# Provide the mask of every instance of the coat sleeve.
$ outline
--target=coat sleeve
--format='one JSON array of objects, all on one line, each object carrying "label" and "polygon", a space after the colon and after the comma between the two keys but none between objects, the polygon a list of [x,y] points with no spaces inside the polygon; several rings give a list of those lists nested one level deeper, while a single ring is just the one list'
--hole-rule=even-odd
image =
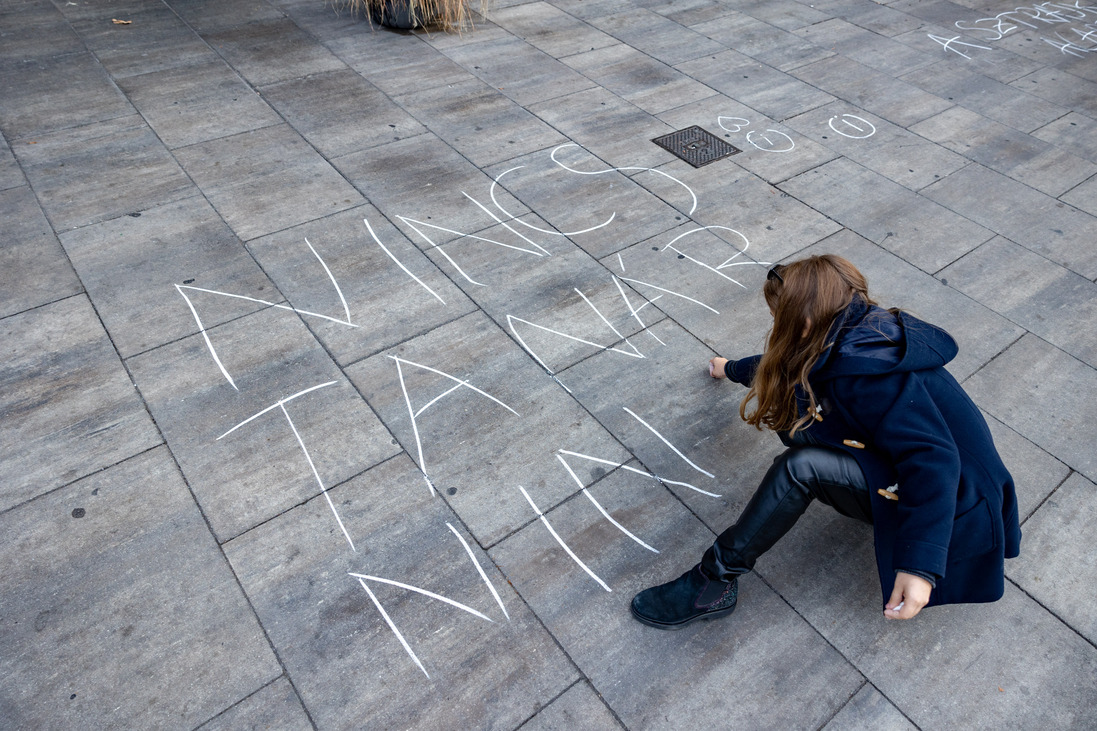
[{"label": "coat sleeve", "polygon": [[856,420],[866,428],[870,446],[892,463],[898,476],[897,532],[893,545],[893,568],[904,568],[927,572],[941,577],[945,576],[960,477],[960,456],[955,441],[945,420],[917,371],[883,376],[851,379],[850,389],[841,397]]},{"label": "coat sleeve", "polygon": [[738,360],[728,360],[724,365],[725,376],[730,380],[745,386],[750,386],[754,378],[757,368],[762,356],[760,355],[756,355]]}]

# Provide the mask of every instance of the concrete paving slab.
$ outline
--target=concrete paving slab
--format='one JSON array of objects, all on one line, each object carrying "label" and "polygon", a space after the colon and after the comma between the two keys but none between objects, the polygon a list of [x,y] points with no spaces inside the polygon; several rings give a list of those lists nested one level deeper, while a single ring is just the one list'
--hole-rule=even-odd
[{"label": "concrete paving slab", "polygon": [[287,18],[254,22],[228,30],[203,31],[203,37],[220,54],[252,85],[260,86],[289,79],[343,69],[345,65],[316,39],[308,35]]},{"label": "concrete paving slab", "polygon": [[379,27],[373,30],[363,27],[341,37],[326,40],[327,46],[345,63],[364,78],[390,96],[468,81],[478,77],[415,35],[397,32]]},{"label": "concrete paving slab", "polygon": [[0,128],[9,140],[16,140],[132,115],[133,108],[122,94],[115,88],[107,74],[90,53],[84,52],[29,60],[19,59],[2,62],[0,66],[0,96],[6,100],[0,108]]},{"label": "concrete paving slab", "polygon": [[218,357],[239,391],[222,375],[203,338],[195,334],[126,361],[216,537],[221,543],[344,481],[398,452],[388,433],[293,312],[270,308],[209,330],[207,334]]},{"label": "concrete paving slab", "polygon": [[19,272],[20,276],[7,278],[0,292],[0,319],[83,291],[83,287],[29,188],[22,186],[0,191],[0,218],[6,222],[4,244],[0,251],[0,271]]},{"label": "concrete paving slab", "polygon": [[[1057,728],[1083,728],[1086,724],[1084,708],[1097,692],[1085,679],[1097,663],[1097,649],[1007,581],[1005,597],[997,603],[946,606],[924,610],[918,622],[891,622],[882,618],[882,604],[873,555],[871,528],[815,504],[788,534],[758,562],[757,572],[917,727],[992,727],[1040,725],[1051,715]],[[1033,706],[1048,707],[1038,715],[1032,715]]]},{"label": "concrete paving slab", "polygon": [[[570,241],[596,258],[621,250],[627,243],[658,235],[677,226],[693,203],[688,191],[666,175],[644,170],[639,166],[626,166],[621,170],[615,170],[586,150],[571,144],[518,158],[485,170],[497,183],[496,189],[506,190],[539,217],[542,222],[520,220],[511,227],[531,239],[536,247],[515,237],[504,238],[502,231],[496,240],[530,249],[540,247],[552,253],[571,250],[562,240]],[[644,148],[660,149],[651,142]]]},{"label": "concrete paving slab", "polygon": [[[1078,399],[1079,394],[1092,393],[1097,384],[1097,376],[1090,367],[1031,334],[1025,336],[967,382],[965,386],[982,408],[1023,436],[1090,479],[1097,477],[1097,466],[1088,427],[1097,417],[1093,413],[1094,405],[1085,399]],[[1017,384],[1017,388],[1003,389],[1001,384]]]},{"label": "concrete paving slab", "polygon": [[[521,484],[537,492],[538,505],[545,511],[580,490],[556,457],[559,449],[598,457],[619,464],[629,459],[620,446],[574,399],[495,324],[477,312],[347,368],[347,375],[437,490],[441,492],[482,546],[493,545],[534,517],[516,485]],[[597,477],[606,471],[600,463],[587,470]]]},{"label": "concrete paving slab", "polygon": [[1096,217],[1097,217],[1097,174],[1095,176],[1074,188],[1059,198],[1064,201]]},{"label": "concrete paving slab", "polygon": [[564,60],[572,68],[598,83],[602,87],[651,114],[657,114],[693,101],[697,101],[711,96],[711,89],[676,70],[625,44],[615,44],[571,56]]},{"label": "concrete paving slab", "polygon": [[558,59],[618,44],[616,39],[569,14],[549,2],[536,1],[493,10],[490,15],[492,21],[536,48]]},{"label": "concrete paving slab", "polygon": [[872,295],[885,307],[899,307],[922,319],[944,328],[956,339],[959,346],[959,354],[948,366],[949,371],[961,381],[977,371],[1022,336],[1025,331],[990,304],[973,301],[963,290],[959,292],[861,237],[846,230],[835,235],[804,251],[803,255],[836,253],[852,261],[868,279]]},{"label": "concrete paving slab", "polygon": [[[442,255],[460,263],[461,270],[476,282],[461,281],[460,285],[468,297],[503,330],[508,332],[548,371],[555,373],[606,348],[624,358],[641,359],[642,353],[634,337],[643,326],[638,318],[632,316],[631,302],[625,300],[627,286],[612,277],[605,268],[581,249],[569,244],[554,244],[551,256],[510,252],[480,241],[462,241],[449,243],[428,252],[440,269],[452,269]],[[493,240],[505,239],[505,232],[489,230],[482,235]]]},{"label": "concrete paving slab", "polygon": [[624,11],[611,9],[611,14],[588,18],[588,22],[600,30],[661,62],[671,66],[721,52],[725,47],[693,30],[682,26],[665,17],[647,9],[630,8]]},{"label": "concrete paving slab", "polygon": [[758,252],[746,248],[733,232],[713,228],[706,230],[686,224],[674,232],[636,245],[603,260],[603,264],[630,287],[630,301],[641,320],[650,325],[656,321],[650,310],[665,313],[714,352],[730,358],[742,357],[761,352],[764,348],[766,335],[772,322],[761,294],[761,288],[768,266],[754,263]]},{"label": "concrete paving slab", "polygon": [[929,273],[935,272],[991,238],[993,232],[902,186],[847,159],[839,159],[814,169],[781,184],[781,189],[871,241]]},{"label": "concrete paving slab", "polygon": [[1097,218],[977,164],[972,164],[923,190],[921,194],[981,225],[1092,280],[1097,278],[1097,250],[1088,245],[1097,224]]},{"label": "concrete paving slab", "polygon": [[[937,60],[936,54],[918,50],[865,27],[839,18],[829,20],[798,29],[792,32],[817,46],[829,49],[838,54],[888,75],[897,76],[911,70],[929,66]],[[867,5],[861,4],[862,9]]]},{"label": "concrete paving slab", "polygon": [[841,731],[870,728],[882,731],[912,731],[917,728],[884,696],[870,684],[866,683],[842,709],[823,727],[823,731]]},{"label": "concrete paving slab", "polygon": [[[108,4],[84,2],[63,5],[63,9],[87,47],[115,80],[130,76],[151,73],[179,67],[216,63],[221,60],[214,50],[168,6],[130,0],[126,2],[112,2]],[[128,25],[113,24],[112,18],[131,21]]]},{"label": "concrete paving slab", "polygon": [[423,123],[440,138],[478,167],[483,167],[527,153],[565,142],[566,138],[539,119],[480,80],[469,81],[402,95],[397,98],[399,104]]},{"label": "concrete paving slab", "polygon": [[[1030,251],[1001,237],[996,237],[940,273],[951,286],[998,312],[1057,347],[1097,368],[1097,343],[1079,334],[1087,331],[1097,314],[1097,284]],[[1001,282],[1010,282],[1011,286],[1003,287]]]},{"label": "concrete paving slab", "polygon": [[[638,590],[675,578],[698,558],[714,537],[662,488],[645,486],[638,493],[633,476],[618,470],[591,487],[590,492],[612,517],[661,553],[651,553],[622,533],[579,495],[544,515],[562,541],[612,590],[608,592],[571,559],[540,521],[529,525],[489,552],[513,584],[627,728],[707,727],[748,725],[761,717],[774,727],[816,727],[833,715],[862,682],[862,678],[759,579],[750,575],[739,584],[739,607],[731,617],[669,633],[643,626],[628,615],[628,603]],[[767,659],[787,652],[794,646],[798,662],[780,673]]]},{"label": "concrete paving slab", "polygon": [[743,12],[726,13],[713,20],[691,25],[694,29],[730,48],[782,71],[787,70],[834,55],[834,50],[820,46],[797,34],[763,21]]},{"label": "concrete paving slab", "polygon": [[1070,150],[1074,154],[1093,162],[1097,162],[1097,120],[1084,116],[1073,111],[1032,132],[1033,136],[1062,148]]},{"label": "concrete paving slab", "polygon": [[248,250],[296,307],[325,316],[306,319],[307,326],[339,364],[347,365],[472,312],[474,304],[372,206],[363,206],[248,242]]},{"label": "concrete paving slab", "polygon": [[[741,150],[732,157],[712,164],[711,171],[698,172],[698,176],[715,175],[717,171],[726,171],[730,164],[747,170],[767,182],[775,184],[835,158],[836,154],[824,146],[816,128],[811,126],[806,136],[790,126],[777,122],[720,93],[695,103],[682,105],[659,115],[661,119],[679,130],[697,124]],[[818,120],[818,110],[803,115]]]},{"label": "concrete paving slab", "polygon": [[283,676],[251,695],[199,727],[200,731],[234,731],[240,729],[275,731],[288,731],[310,728],[312,724],[293,687]]},{"label": "concrete paving slab", "polygon": [[78,295],[0,320],[0,332],[8,350],[0,376],[2,399],[0,403],[0,440],[5,446],[5,457],[0,466],[0,505],[4,510],[156,446],[162,441],[86,297]]},{"label": "concrete paving slab", "polygon": [[1097,81],[1088,80],[1067,72],[1050,67],[1038,70],[1013,82],[1012,86],[1054,103],[1058,104],[1093,118],[1097,117]]},{"label": "concrete paving slab", "polygon": [[284,12],[268,3],[261,0],[228,0],[212,6],[202,0],[173,0],[171,7],[187,24],[203,35],[251,24],[277,21],[284,17]]},{"label": "concrete paving slab", "polygon": [[[676,130],[606,90],[596,88],[544,103],[530,106],[530,111],[561,132],[571,140],[610,166],[617,167],[635,166],[642,167],[657,167],[674,158],[672,153],[647,142]],[[689,164],[682,162],[683,169]],[[597,170],[605,169],[600,165]]]},{"label": "concrete paving slab", "polygon": [[6,190],[20,186],[25,185],[26,181],[18,164],[6,140],[0,140],[0,190]]},{"label": "concrete paving slab", "polygon": [[983,416],[989,427],[998,451],[1014,480],[1018,499],[1020,519],[1023,525],[1049,495],[1055,491],[1072,472],[1069,467],[984,411]]},{"label": "concrete paving slab", "polygon": [[894,8],[874,2],[838,2],[832,10],[838,16],[860,28],[888,37],[893,37],[919,29],[925,24],[916,16],[909,13],[904,9]]},{"label": "concrete paving slab", "polygon": [[521,727],[525,731],[602,731],[606,729],[624,728],[587,683],[578,682]]},{"label": "concrete paving slab", "polygon": [[953,102],[968,111],[1024,132],[1030,132],[1057,119],[1067,113],[1069,109],[999,81],[989,78],[969,65],[959,65],[949,58],[902,75],[901,79],[937,96]]},{"label": "concrete paving slab", "polygon": [[[645,471],[666,481],[666,486],[716,534],[733,524],[776,455],[784,450],[777,439],[741,423],[738,406],[747,391],[738,385],[712,379],[705,370],[713,351],[668,319],[651,326],[648,339],[639,335],[634,341],[643,345],[644,360],[609,366],[610,353],[599,354],[568,369],[561,376],[579,402],[637,458]],[[753,355],[754,351],[738,350],[730,340],[721,351],[731,358]]]},{"label": "concrete paving slab", "polygon": [[168,148],[177,148],[279,124],[283,120],[232,69],[219,59],[201,65],[177,67],[118,79],[119,86]]},{"label": "concrete paving slab", "polygon": [[135,114],[68,130],[36,136],[32,144],[16,144],[13,150],[55,231],[59,232],[114,218],[194,195],[195,187],[162,143],[139,116]]},{"label": "concrete paving slab", "polygon": [[727,14],[736,13],[725,4],[710,0],[686,0],[682,2],[674,2],[666,3],[657,1],[650,3],[636,3],[647,7],[650,10],[684,26],[690,27],[702,23],[715,20]]},{"label": "concrete paving slab", "polygon": [[952,106],[951,102],[923,91],[914,86],[897,80],[893,77],[844,57],[835,55],[826,59],[793,69],[790,73],[802,81],[902,127],[906,127]]},{"label": "concrete paving slab", "polygon": [[1097,617],[1077,597],[1077,588],[1093,582],[1095,572],[1090,555],[1097,528],[1093,497],[1097,488],[1091,481],[1074,472],[1040,507],[1024,524],[1024,550],[1018,560],[1010,561],[1008,575],[1013,582],[1093,644],[1097,638]]},{"label": "concrete paving slab", "polygon": [[[194,197],[148,209],[136,216],[126,215],[64,233],[61,238],[65,251],[96,304],[96,311],[120,355],[125,358],[200,331],[195,315],[205,327],[212,327],[266,307],[268,303],[284,303],[283,296],[251,258],[236,237],[203,197]],[[120,267],[127,273],[123,279],[118,276]]]},{"label": "concrete paving slab", "polygon": [[7,547],[0,560],[5,591],[0,592],[0,610],[6,620],[0,625],[0,671],[5,679],[1,705],[6,725],[17,727],[195,726],[280,675],[280,667],[230,568],[221,555],[166,449],[160,448],[136,456],[0,516]]},{"label": "concrete paving slab", "polygon": [[675,65],[676,68],[721,93],[759,112],[776,121],[782,121],[833,101],[833,97],[823,90],[735,51],[727,50],[722,52]]},{"label": "concrete paving slab", "polygon": [[[493,178],[483,172],[433,134],[427,133],[416,137],[397,141],[334,159],[332,163],[377,209],[386,211],[389,220],[402,217],[425,222],[464,234],[474,233],[496,224],[498,220],[483,209],[493,205],[491,199]],[[495,189],[497,201],[513,217],[529,212],[507,192]],[[406,236],[423,249],[432,246],[409,228],[402,228]],[[455,235],[432,229],[430,235],[436,243]],[[398,169],[403,173],[397,178],[390,173]]]},{"label": "concrete paving slab", "polygon": [[787,121],[788,126],[806,136],[816,139],[830,151],[832,157],[845,157],[909,189],[916,191],[968,164],[968,160],[953,151],[842,101],[838,101]]},{"label": "concrete paving slab", "polygon": [[[576,681],[577,671],[442,500],[429,494],[414,464],[400,456],[331,491],[359,547],[357,554],[347,549],[322,497],[311,501],[228,543],[226,552],[316,724],[321,728],[405,726],[446,729],[458,727],[514,728]],[[480,617],[438,600],[437,595],[481,613]],[[436,598],[417,594],[417,590],[435,592]],[[351,572],[370,578],[358,580]]]},{"label": "concrete paving slab", "polygon": [[374,86],[349,68],[268,85],[260,89],[263,98],[324,156],[329,159],[372,147],[387,142],[415,136],[425,131],[424,127]]},{"label": "concrete paving slab", "polygon": [[6,5],[0,9],[0,62],[27,61],[85,51],[82,41],[68,25],[63,23],[59,11],[51,4],[27,3],[17,7]]},{"label": "concrete paving slab", "polygon": [[442,52],[457,64],[469,70],[491,87],[497,89],[506,97],[525,107],[591,88],[595,84],[527,42],[512,38],[504,38],[497,41],[460,45],[446,48]]},{"label": "concrete paving slab", "polygon": [[955,107],[911,127],[911,131],[962,154],[967,158],[1054,197],[1058,197],[1083,181],[1097,174],[1097,165],[1058,147],[959,107]]},{"label": "concrete paving slab", "polygon": [[288,125],[279,125],[178,149],[175,154],[181,165],[203,190],[215,208],[241,239],[247,240],[359,205],[364,200],[342,176]]},{"label": "concrete paving slab", "polygon": [[773,2],[769,0],[746,0],[736,5],[738,11],[775,26],[787,30],[792,30],[823,21],[832,16],[814,8],[815,4],[805,4],[797,2]]}]

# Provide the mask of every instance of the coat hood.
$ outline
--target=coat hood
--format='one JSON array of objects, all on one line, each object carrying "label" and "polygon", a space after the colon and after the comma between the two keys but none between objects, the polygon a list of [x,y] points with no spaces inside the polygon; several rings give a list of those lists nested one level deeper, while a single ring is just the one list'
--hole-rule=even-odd
[{"label": "coat hood", "polygon": [[868,305],[859,295],[855,295],[853,301],[836,319],[831,328],[829,338],[830,346],[813,369],[813,379],[824,380],[840,376],[871,375],[932,369],[945,365],[955,357],[958,351],[957,344],[948,333],[905,312],[894,313],[874,305]]}]

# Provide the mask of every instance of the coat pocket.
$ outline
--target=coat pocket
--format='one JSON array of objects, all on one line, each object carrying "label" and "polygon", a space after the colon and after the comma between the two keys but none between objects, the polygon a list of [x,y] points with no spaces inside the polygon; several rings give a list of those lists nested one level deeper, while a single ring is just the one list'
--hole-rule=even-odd
[{"label": "coat pocket", "polygon": [[976,505],[959,515],[954,520],[949,546],[947,561],[952,562],[989,553],[997,547],[996,534],[989,504],[986,498],[982,498]]}]

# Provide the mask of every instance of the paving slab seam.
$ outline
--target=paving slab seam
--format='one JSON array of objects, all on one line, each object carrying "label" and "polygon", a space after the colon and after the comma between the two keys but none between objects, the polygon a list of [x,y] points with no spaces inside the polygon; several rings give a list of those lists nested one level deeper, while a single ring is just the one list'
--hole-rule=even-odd
[{"label": "paving slab seam", "polygon": [[0,510],[0,516],[32,504],[39,500],[94,476],[130,461],[148,453],[166,446],[164,441],[118,460],[112,464],[101,467],[61,485],[49,489],[21,502]]},{"label": "paving slab seam", "polygon": [[[292,682],[286,674],[274,678],[217,713],[192,727],[192,731],[197,731],[207,724],[220,718],[249,699],[283,679],[290,683],[292,688]],[[317,728],[314,720],[309,715],[308,717],[313,729]],[[308,714],[307,708],[301,703],[303,710]],[[301,702],[300,696],[298,694],[298,701]],[[295,695],[297,689],[294,687]]]},{"label": "paving slab seam", "polygon": [[1069,630],[1071,634],[1075,635],[1092,648],[1097,650],[1097,641],[1089,638],[1063,618],[1053,609],[1042,602],[1009,576],[1008,571],[1005,579],[1029,599]]},{"label": "paving slab seam", "polygon": [[[369,465],[358,472],[338,482],[329,485],[325,484],[324,490],[308,496],[278,512],[265,517],[259,522],[223,539],[218,539],[211,526],[210,532],[221,547],[250,533],[295,510],[316,500],[324,497],[324,493],[332,491],[360,477],[371,470],[398,458],[410,456],[405,448],[401,451],[374,464]],[[456,520],[460,521],[459,516]]]},{"label": "paving slab seam", "polygon": [[[292,689],[304,713],[314,729],[319,728],[310,710],[306,704],[285,662],[262,620],[255,606],[251,597],[246,590],[230,560],[224,552],[223,546],[219,544],[218,551],[225,565],[231,573],[237,588],[245,600],[255,622],[261,631],[268,647],[282,671],[282,675],[272,679],[261,687],[221,711],[222,713],[280,678],[284,676]],[[217,542],[211,526],[209,529],[211,537]]]}]

